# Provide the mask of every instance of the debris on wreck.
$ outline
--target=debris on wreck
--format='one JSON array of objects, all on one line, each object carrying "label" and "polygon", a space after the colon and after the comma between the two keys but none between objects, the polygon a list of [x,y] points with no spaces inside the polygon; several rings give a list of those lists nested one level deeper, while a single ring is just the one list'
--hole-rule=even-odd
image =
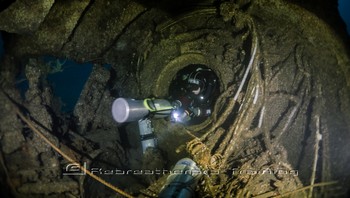
[{"label": "debris on wreck", "polygon": [[[294,1],[273,0],[205,1],[163,1],[156,3],[131,0],[103,1],[34,1],[30,3],[23,0],[11,1],[3,0],[0,12],[0,28],[5,50],[0,65],[0,197],[110,197],[114,196],[137,197],[164,197],[174,195],[205,197],[347,197],[349,192],[350,144],[350,67],[349,46],[342,31],[327,24],[327,20],[341,20],[334,16],[324,21],[307,6],[293,4]],[[62,86],[69,92],[72,84],[62,82],[54,84],[47,76],[54,74],[66,76],[69,64],[89,64],[88,76],[77,100],[68,112],[61,108],[68,102],[55,95],[55,87]],[[73,78],[83,78],[78,72]],[[44,57],[54,57],[48,61]]]}]

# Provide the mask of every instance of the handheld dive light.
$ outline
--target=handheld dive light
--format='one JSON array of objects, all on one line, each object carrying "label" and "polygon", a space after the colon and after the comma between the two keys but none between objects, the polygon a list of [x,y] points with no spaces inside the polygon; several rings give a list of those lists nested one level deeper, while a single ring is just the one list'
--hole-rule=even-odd
[{"label": "handheld dive light", "polygon": [[157,143],[156,138],[153,132],[151,121],[149,117],[152,116],[155,118],[161,118],[169,116],[173,110],[170,102],[166,100],[162,99],[150,99],[138,100],[126,98],[118,98],[113,102],[112,109],[112,114],[114,119],[119,123],[138,121],[139,130],[141,142],[143,153],[145,153],[147,148],[151,147],[155,148]]},{"label": "handheld dive light", "polygon": [[162,99],[150,99],[138,100],[127,98],[118,98],[113,102],[112,109],[112,114],[114,119],[119,123],[131,122],[139,120],[145,118],[150,115],[152,115],[156,118],[162,118],[166,117],[170,115],[173,109],[172,105],[168,100]]},{"label": "handheld dive light", "polygon": [[198,167],[194,161],[188,158],[183,158],[177,162],[171,173],[171,174],[167,179],[165,185],[163,186],[159,195],[159,198],[190,198],[194,197],[195,193],[194,191],[199,179],[201,176],[201,171]]}]

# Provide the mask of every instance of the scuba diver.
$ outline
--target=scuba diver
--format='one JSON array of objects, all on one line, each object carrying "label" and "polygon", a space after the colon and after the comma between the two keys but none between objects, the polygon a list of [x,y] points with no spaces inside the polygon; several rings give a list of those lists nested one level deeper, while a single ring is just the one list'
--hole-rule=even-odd
[{"label": "scuba diver", "polygon": [[170,85],[169,94],[175,110],[172,112],[171,119],[174,122],[178,122],[186,124],[194,124],[198,123],[202,121],[211,115],[213,103],[213,99],[217,97],[219,93],[218,83],[218,78],[214,72],[209,68],[205,66],[201,65],[191,65],[179,71]]},{"label": "scuba diver", "polygon": [[179,71],[174,78],[169,88],[170,99],[164,99],[148,98],[140,100],[137,100],[129,98],[117,98],[112,105],[112,115],[115,121],[122,123],[138,121],[143,152],[146,152],[147,147],[156,147],[156,137],[154,136],[151,121],[152,118],[161,118],[170,117],[171,122],[176,122],[187,125],[198,124],[208,118],[211,114],[214,101],[219,94],[219,80],[215,73],[208,67],[201,65],[191,65]]}]

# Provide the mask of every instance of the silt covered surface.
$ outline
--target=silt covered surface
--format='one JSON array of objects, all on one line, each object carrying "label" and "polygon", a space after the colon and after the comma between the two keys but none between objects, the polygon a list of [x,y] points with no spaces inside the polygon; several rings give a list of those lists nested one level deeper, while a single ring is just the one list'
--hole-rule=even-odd
[{"label": "silt covered surface", "polygon": [[[49,5],[38,1],[28,4],[19,0],[2,10],[0,15],[11,20],[0,21],[0,25],[5,43],[5,53],[1,63],[1,118],[0,123],[1,171],[4,196],[50,196],[77,197],[112,196],[116,193],[87,176],[63,176],[64,168],[69,162],[59,155],[17,116],[17,109],[31,119],[35,127],[64,152],[80,163],[86,163],[89,168],[97,167],[122,170],[170,169],[181,158],[190,157],[204,170],[220,170],[220,174],[204,176],[195,190],[197,195],[206,197],[241,196],[271,196],[292,192],[308,185],[338,181],[337,185],[326,185],[292,193],[296,197],[305,196],[312,191],[313,196],[337,194],[345,197],[350,183],[349,167],[350,113],[350,65],[347,44],[343,39],[341,31],[336,31],[314,14],[296,5],[283,1],[277,1],[191,2],[175,12],[164,4],[146,4],[136,1],[105,1],[53,2]],[[167,119],[152,120],[155,134],[158,140],[158,148],[142,153],[137,123],[118,124],[112,119],[110,108],[113,100],[119,97],[142,99],[148,97],[168,98],[170,84],[177,71],[191,64],[201,64],[210,67],[220,79],[220,95],[216,102],[212,116],[201,124],[190,126],[172,123]],[[73,113],[62,112],[59,101],[53,94],[52,87],[46,77],[53,70],[47,70],[47,63],[40,58],[47,55],[93,65],[93,69],[85,84]],[[134,196],[152,196],[158,193],[167,175],[112,175],[98,174],[104,179]],[[16,87],[16,75],[24,73],[29,86],[23,97]],[[238,174],[241,170],[286,170],[293,174]],[[23,7],[30,6],[30,14],[23,14]]]}]

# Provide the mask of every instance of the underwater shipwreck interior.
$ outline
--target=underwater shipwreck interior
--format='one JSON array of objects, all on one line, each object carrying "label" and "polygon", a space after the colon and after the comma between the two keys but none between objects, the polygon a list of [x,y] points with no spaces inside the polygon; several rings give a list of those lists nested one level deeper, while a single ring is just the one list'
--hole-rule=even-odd
[{"label": "underwater shipwreck interior", "polygon": [[146,1],[136,0],[82,0],[76,1],[60,0],[0,0],[1,55],[0,60],[0,197],[260,197],[350,197],[350,44],[345,24],[338,13],[336,0],[323,1],[319,0],[177,0]]}]

